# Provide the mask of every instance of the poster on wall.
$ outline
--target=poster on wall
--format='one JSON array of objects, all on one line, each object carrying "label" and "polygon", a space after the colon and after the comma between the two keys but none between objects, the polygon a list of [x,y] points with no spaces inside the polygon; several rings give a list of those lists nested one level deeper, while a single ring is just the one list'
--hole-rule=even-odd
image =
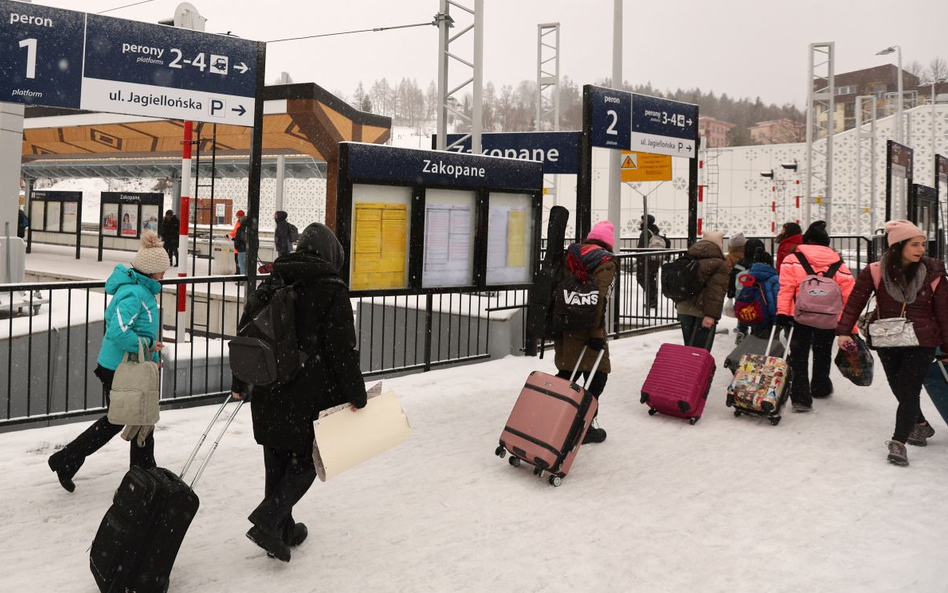
[{"label": "poster on wall", "polygon": [[56,201],[48,201],[46,211],[46,221],[45,230],[52,232],[61,232],[61,220],[62,202]]},{"label": "poster on wall", "polygon": [[45,230],[45,208],[46,202],[44,201],[34,200],[31,202],[30,213],[30,227],[32,231],[41,231]]},{"label": "poster on wall", "polygon": [[513,194],[491,193],[488,219],[488,246],[486,279],[488,284],[514,284],[531,282],[533,270],[530,252],[534,239],[534,226],[532,212],[532,196],[525,194]]},{"label": "poster on wall", "polygon": [[407,204],[372,202],[364,202],[355,204],[354,213],[351,286],[356,290],[365,290],[403,288],[407,286],[407,254],[408,208]]},{"label": "poster on wall", "polygon": [[112,203],[102,204],[102,217],[101,226],[103,235],[116,236],[118,233],[118,204]]},{"label": "poster on wall", "polygon": [[219,203],[215,205],[215,224],[218,225],[226,224],[226,204]]},{"label": "poster on wall", "polygon": [[424,257],[422,284],[425,287],[467,286],[473,284],[473,253],[475,198],[474,192],[430,189],[426,191]]},{"label": "poster on wall", "polygon": [[74,202],[64,202],[62,208],[62,232],[67,233],[75,233],[78,226],[78,203]]},{"label": "poster on wall", "polygon": [[158,232],[159,218],[159,207],[154,205],[144,205],[141,207],[142,225],[142,232],[149,230],[156,232]]},{"label": "poster on wall", "polygon": [[121,204],[121,213],[120,232],[123,237],[130,237],[135,238],[138,234],[138,204]]}]

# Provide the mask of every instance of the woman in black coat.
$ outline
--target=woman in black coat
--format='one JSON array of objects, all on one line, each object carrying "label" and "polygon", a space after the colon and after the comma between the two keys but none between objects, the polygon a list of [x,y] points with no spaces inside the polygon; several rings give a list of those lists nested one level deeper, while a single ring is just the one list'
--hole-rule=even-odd
[{"label": "woman in black coat", "polygon": [[[358,409],[366,405],[366,391],[360,368],[360,361],[348,288],[338,277],[344,263],[343,248],[330,229],[319,223],[312,223],[301,233],[296,252],[279,258],[274,263],[273,273],[288,283],[302,282],[297,286],[296,332],[305,360],[302,368],[293,380],[278,387],[270,388],[247,385],[234,378],[232,390],[236,398],[250,399],[255,440],[264,448],[265,476],[265,498],[248,517],[253,526],[246,535],[274,557],[285,562],[290,560],[290,547],[298,545],[307,537],[306,525],[294,522],[292,508],[306,493],[317,476],[313,459],[314,422],[320,411],[348,402]],[[244,315],[254,310],[259,291],[250,297]]]}]

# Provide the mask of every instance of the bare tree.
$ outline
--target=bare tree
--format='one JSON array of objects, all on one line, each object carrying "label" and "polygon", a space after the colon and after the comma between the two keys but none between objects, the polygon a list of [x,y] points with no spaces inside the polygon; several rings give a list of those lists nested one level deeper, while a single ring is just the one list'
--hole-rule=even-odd
[{"label": "bare tree", "polygon": [[903,70],[908,73],[913,75],[920,79],[922,79],[925,70],[921,62],[917,59],[911,61],[904,65]]},{"label": "bare tree", "polygon": [[929,82],[935,82],[948,80],[948,61],[938,55],[930,60],[926,76]]}]

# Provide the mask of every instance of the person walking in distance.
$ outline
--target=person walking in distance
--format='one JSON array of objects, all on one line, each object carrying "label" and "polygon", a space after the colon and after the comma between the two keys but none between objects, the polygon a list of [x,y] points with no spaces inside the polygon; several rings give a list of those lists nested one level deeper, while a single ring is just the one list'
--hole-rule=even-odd
[{"label": "person walking in distance", "polygon": [[780,233],[775,237],[774,241],[777,245],[775,268],[779,271],[786,256],[794,251],[803,241],[803,231],[800,225],[795,222],[788,222],[783,225]]},{"label": "person walking in distance", "polygon": [[[241,272],[242,268],[240,254],[246,250],[246,228],[241,235],[240,230],[245,218],[245,212],[242,210],[238,210],[235,215],[235,223],[232,231],[226,236],[231,239],[234,244],[234,257],[237,274],[245,273],[247,272]],[[238,241],[240,241],[242,248],[238,250]],[[240,239],[238,239],[238,234],[240,234]]]},{"label": "person walking in distance", "polygon": [[729,276],[723,251],[723,233],[714,231],[705,231],[701,239],[689,248],[687,255],[698,260],[698,275],[702,288],[695,296],[678,302],[676,306],[685,344],[690,344],[710,351],[713,344],[715,327],[722,314]]},{"label": "person walking in distance", "polygon": [[274,243],[277,257],[281,257],[288,254],[292,251],[292,244],[290,226],[287,220],[288,214],[284,211],[277,211],[273,214],[276,225],[274,233]]},{"label": "person walking in distance", "polygon": [[164,244],[164,247],[169,257],[169,261],[174,262],[170,266],[176,266],[179,243],[180,223],[179,219],[175,214],[173,210],[170,209],[166,211],[164,218],[161,221],[159,228],[159,235]]},{"label": "person walking in distance", "polygon": [[[922,230],[907,220],[898,220],[885,223],[888,248],[879,263],[871,264],[860,273],[835,331],[840,348],[851,349],[856,346],[852,338],[853,328],[872,295],[876,295],[875,319],[904,317],[912,324],[917,344],[898,347],[878,347],[876,351],[881,361],[889,386],[898,402],[894,432],[887,444],[888,451],[887,460],[896,465],[907,466],[909,462],[905,445],[925,446],[934,431],[921,412],[919,398],[924,378],[935,356],[935,348],[940,346],[942,353],[948,353],[948,289],[943,261],[924,255],[928,240]],[[948,362],[948,355],[940,354],[939,361]]]},{"label": "person walking in distance", "polygon": [[[312,223],[301,233],[296,252],[279,258],[274,262],[272,275],[296,289],[296,333],[304,358],[303,366],[292,379],[276,387],[250,386],[233,377],[232,396],[250,400],[254,438],[263,448],[265,476],[264,498],[248,517],[252,525],[246,536],[278,560],[289,562],[291,558],[290,548],[301,544],[309,534],[306,526],[293,518],[293,509],[309,489],[317,475],[313,457],[314,423],[320,411],[349,402],[356,410],[367,404],[367,396],[360,368],[352,310],[348,289],[339,277],[345,263],[343,247],[329,228],[319,223]],[[248,300],[241,323],[262,309],[266,288],[261,286]]]},{"label": "person walking in distance", "polygon": [[[571,267],[582,267],[598,287],[595,319],[587,330],[566,330],[554,340],[555,362],[559,377],[568,379],[582,356],[579,368],[585,378],[587,391],[598,400],[603,392],[611,369],[605,327],[605,307],[616,273],[615,257],[612,252],[614,241],[614,226],[608,221],[600,221],[591,230],[584,241],[570,245],[567,250],[567,264],[563,271],[563,278],[572,273]],[[606,431],[599,427],[590,426],[584,439],[583,443],[602,443],[606,438]],[[602,359],[594,376],[589,377],[600,351],[604,351]]]},{"label": "person walking in distance", "polygon": [[[636,259],[636,277],[638,285],[646,292],[646,306],[651,309],[656,309],[658,300],[658,276],[661,265],[661,256],[648,257],[646,266],[646,258],[641,256]],[[649,213],[647,220],[644,215],[639,224],[641,231],[636,246],[640,249],[666,249],[668,245],[667,239],[660,235],[660,231],[655,222],[655,217]]]},{"label": "person walking in distance", "polygon": [[[793,412],[811,411],[813,398],[828,398],[833,392],[833,385],[829,375],[832,363],[832,346],[836,325],[854,286],[853,276],[838,253],[829,247],[830,242],[825,221],[816,221],[809,226],[803,237],[803,243],[786,256],[779,271],[780,288],[777,307],[777,325],[786,328],[794,327],[788,362],[792,375],[789,387]],[[809,371],[809,356],[811,348],[813,352],[812,380]],[[825,301],[827,307],[807,305],[817,301]],[[822,315],[814,314],[816,310],[824,311]]]},{"label": "person walking in distance", "polygon": [[[167,253],[155,232],[147,231],[141,236],[141,245],[130,267],[120,264],[116,266],[106,283],[105,293],[112,296],[105,313],[105,333],[94,373],[103,384],[103,397],[107,407],[115,371],[126,353],[138,353],[140,339],[144,340],[152,354],[153,360],[160,362],[159,351],[164,347],[159,338],[160,319],[157,298],[161,290],[160,281],[170,266]],[[55,472],[62,487],[72,493],[75,488],[73,478],[86,459],[123,430],[123,426],[110,424],[104,415],[72,441],[47,459],[50,469]],[[153,434],[149,434],[142,445],[137,438],[130,441],[130,464],[147,470],[155,467]]]}]

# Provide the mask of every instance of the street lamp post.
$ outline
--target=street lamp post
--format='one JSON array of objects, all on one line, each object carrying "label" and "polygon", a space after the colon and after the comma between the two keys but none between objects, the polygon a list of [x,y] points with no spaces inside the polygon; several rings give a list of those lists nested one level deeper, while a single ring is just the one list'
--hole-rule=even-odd
[{"label": "street lamp post", "polygon": [[897,56],[897,66],[898,70],[897,87],[898,96],[896,105],[897,109],[896,128],[896,141],[901,144],[903,143],[903,78],[901,49],[901,45],[894,45],[877,52],[877,55],[887,55],[895,52]]}]

